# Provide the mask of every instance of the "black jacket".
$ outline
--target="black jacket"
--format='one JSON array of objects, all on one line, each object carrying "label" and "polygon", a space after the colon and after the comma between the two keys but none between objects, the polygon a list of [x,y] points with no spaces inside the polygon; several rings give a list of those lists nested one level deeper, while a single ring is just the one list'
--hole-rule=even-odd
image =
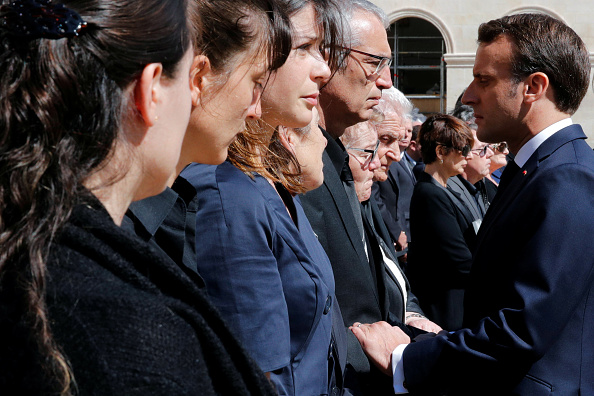
[{"label": "black jacket", "polygon": [[200,289],[184,273],[181,269],[140,239],[115,225],[109,215],[99,203],[78,206],[51,251],[48,267],[47,301],[53,334],[70,362],[80,394],[105,395],[157,395],[274,394],[263,374],[245,353]]},{"label": "black jacket", "polygon": [[411,231],[413,239],[409,246],[407,274],[411,286],[421,303],[421,307],[428,317],[446,330],[456,330],[462,327],[464,294],[469,278],[469,274],[472,263],[472,253],[468,243],[474,244],[476,236],[472,223],[474,219],[468,210],[462,210],[463,204],[452,192],[441,186],[428,173],[422,173],[415,187],[411,203]]}]

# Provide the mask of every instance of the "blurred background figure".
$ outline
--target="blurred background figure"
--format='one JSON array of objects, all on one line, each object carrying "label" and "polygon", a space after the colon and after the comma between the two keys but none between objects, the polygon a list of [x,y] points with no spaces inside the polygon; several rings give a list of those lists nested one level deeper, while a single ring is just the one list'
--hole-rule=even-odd
[{"label": "blurred background figure", "polygon": [[415,292],[427,317],[445,329],[455,330],[461,327],[462,323],[464,290],[467,282],[472,260],[472,255],[467,240],[474,240],[473,215],[447,187],[448,179],[464,172],[468,162],[472,157],[473,136],[469,126],[457,118],[447,115],[435,115],[429,117],[423,124],[419,133],[419,138],[425,169],[416,184],[411,202],[411,231],[413,240],[410,244],[407,271],[411,287]]},{"label": "blurred background figure", "polygon": [[508,159],[511,155],[506,142],[499,142],[501,143],[492,144],[491,149],[494,153],[491,157],[490,173],[486,176],[485,183],[488,198],[491,203],[497,191],[501,175],[507,164]]},{"label": "blurred background figure", "polygon": [[[476,234],[489,206],[489,202],[485,185],[484,178],[489,174],[490,164],[490,158],[493,153],[489,145],[478,140],[476,136],[476,130],[471,128],[475,125],[471,124],[470,125],[474,141],[471,151],[472,154],[468,160],[468,164],[462,173],[447,180],[448,187],[471,214],[473,218],[473,225]],[[475,245],[472,244],[471,249]]]}]

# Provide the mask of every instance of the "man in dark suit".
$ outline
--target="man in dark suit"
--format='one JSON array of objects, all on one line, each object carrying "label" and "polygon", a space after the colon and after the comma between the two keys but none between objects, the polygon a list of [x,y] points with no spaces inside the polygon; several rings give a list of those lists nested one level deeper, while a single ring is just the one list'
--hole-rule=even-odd
[{"label": "man in dark suit", "polygon": [[[591,65],[587,49],[575,32],[561,22],[545,15],[521,14],[506,17],[481,25],[473,80],[462,100],[474,107],[479,139],[488,142],[507,141],[515,158],[504,171],[499,189],[479,231],[469,286],[466,293],[464,322],[466,329],[391,349],[398,341],[400,331],[380,324],[352,328],[376,363],[385,369],[394,367],[394,389],[424,393],[545,395],[554,394],[594,394],[594,251],[591,239],[594,232],[594,201],[591,194],[594,181],[594,155],[580,126],[572,124],[570,117],[578,108],[589,87]],[[503,249],[504,254],[494,254],[493,245]]]},{"label": "man in dark suit", "polygon": [[421,167],[422,163],[416,140],[418,129],[411,128],[410,112],[413,104],[398,90],[397,101],[399,107],[405,110],[400,112],[400,121],[405,135],[398,145],[401,153],[398,161],[392,163],[387,174],[387,180],[377,180],[373,187],[374,195],[391,235],[400,237],[402,232],[406,238],[398,247],[406,246],[410,240],[410,202],[418,172],[422,171]]},{"label": "man in dark suit", "polygon": [[383,91],[382,96],[377,108],[383,116],[383,120],[375,124],[382,145],[391,134],[398,134],[398,140],[392,143],[393,148],[385,156],[381,157],[381,167],[374,171],[372,193],[392,239],[396,242],[396,248],[402,256],[406,251],[407,237],[404,226],[400,224],[398,213],[399,189],[396,173],[396,163],[401,160],[403,154],[401,145],[403,140],[407,139],[405,119],[410,116],[413,106],[403,93],[393,87]]},{"label": "man in dark suit", "polygon": [[[383,167],[378,167],[369,162],[370,153],[360,149],[371,151],[376,144],[381,132],[370,122],[357,124],[347,129],[340,139],[349,154],[349,164],[353,177],[354,185],[358,200],[361,204],[361,214],[364,227],[364,240],[366,244],[366,252],[373,263],[372,270],[377,274],[383,273],[383,282],[376,282],[386,289],[385,295],[388,300],[385,304],[388,314],[388,321],[392,323],[409,325],[428,331],[439,332],[441,328],[424,317],[417,299],[411,291],[407,280],[398,263],[392,240],[383,220],[378,207],[372,195],[372,180],[376,178]],[[373,161],[384,162],[386,157],[391,150],[390,145],[379,145],[376,157]],[[398,141],[394,140],[391,145],[396,146]],[[411,329],[401,326],[406,332]]]},{"label": "man in dark suit", "polygon": [[[345,49],[345,59],[343,67],[324,88],[320,97],[320,122],[328,142],[323,158],[324,166],[324,185],[302,196],[301,200],[306,214],[313,228],[330,259],[335,276],[336,286],[336,296],[341,308],[345,324],[349,325],[358,320],[370,321],[389,320],[389,301],[384,284],[383,272],[377,275],[375,264],[366,251],[365,230],[351,172],[348,163],[348,154],[339,139],[348,127],[370,119],[384,89],[391,87],[391,79],[389,67],[391,52],[385,29],[388,25],[385,13],[380,8],[364,0],[344,1],[346,18],[349,22],[353,38],[349,48]],[[348,350],[348,359],[356,371],[363,393],[371,395],[384,394],[390,390],[391,382],[378,371],[372,368],[355,337],[349,331]]]}]

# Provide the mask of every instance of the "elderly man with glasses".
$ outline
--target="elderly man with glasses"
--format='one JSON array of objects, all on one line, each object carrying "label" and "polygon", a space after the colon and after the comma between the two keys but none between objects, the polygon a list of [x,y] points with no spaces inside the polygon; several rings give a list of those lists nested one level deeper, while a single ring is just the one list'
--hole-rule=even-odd
[{"label": "elderly man with glasses", "polygon": [[398,262],[390,234],[385,224],[378,206],[372,196],[372,185],[382,162],[388,152],[387,147],[378,134],[379,126],[370,122],[364,122],[348,128],[340,139],[344,145],[349,155],[349,166],[352,172],[355,189],[361,206],[361,214],[364,227],[364,242],[371,260],[377,273],[382,273],[386,293],[389,299],[388,317],[395,323],[402,322],[402,317],[406,325],[414,326],[427,331],[437,332],[441,330],[439,326],[425,318],[417,299],[411,292],[409,284]]}]

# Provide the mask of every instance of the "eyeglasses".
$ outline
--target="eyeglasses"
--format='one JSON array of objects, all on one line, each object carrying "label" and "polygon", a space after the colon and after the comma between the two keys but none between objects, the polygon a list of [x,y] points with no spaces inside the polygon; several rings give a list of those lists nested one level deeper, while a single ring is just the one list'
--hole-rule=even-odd
[{"label": "eyeglasses", "polygon": [[368,158],[364,158],[364,162],[360,162],[357,158],[358,157],[353,155],[353,156],[362,166],[364,168],[369,167],[369,166],[374,159],[377,153],[380,142],[381,141],[377,140],[375,147],[373,150],[369,149],[365,149],[359,148],[348,147],[347,150],[350,150],[362,152],[368,154],[372,154],[365,157],[367,157]]},{"label": "eyeglasses", "polygon": [[346,47],[341,47],[348,52],[347,55],[353,52],[368,56],[375,59],[380,60],[374,72],[367,76],[368,79],[374,81],[378,79],[382,70],[386,67],[390,67],[392,63],[392,57],[385,57],[368,53],[363,51],[358,50]]},{"label": "eyeglasses", "polygon": [[451,145],[441,144],[443,143],[437,143],[437,145],[449,148],[452,148],[461,152],[462,156],[466,157],[471,151],[471,147],[470,145],[466,145],[460,148],[461,147],[455,147]]},{"label": "eyeglasses", "polygon": [[490,145],[485,145],[485,146],[479,149],[474,149],[470,150],[474,153],[475,151],[477,155],[482,158],[487,154],[487,150],[492,148],[491,147]]},{"label": "eyeglasses", "polygon": [[507,148],[508,150],[508,144],[505,142],[501,142],[499,143],[490,145],[491,149],[495,152],[496,151],[503,153]]}]

